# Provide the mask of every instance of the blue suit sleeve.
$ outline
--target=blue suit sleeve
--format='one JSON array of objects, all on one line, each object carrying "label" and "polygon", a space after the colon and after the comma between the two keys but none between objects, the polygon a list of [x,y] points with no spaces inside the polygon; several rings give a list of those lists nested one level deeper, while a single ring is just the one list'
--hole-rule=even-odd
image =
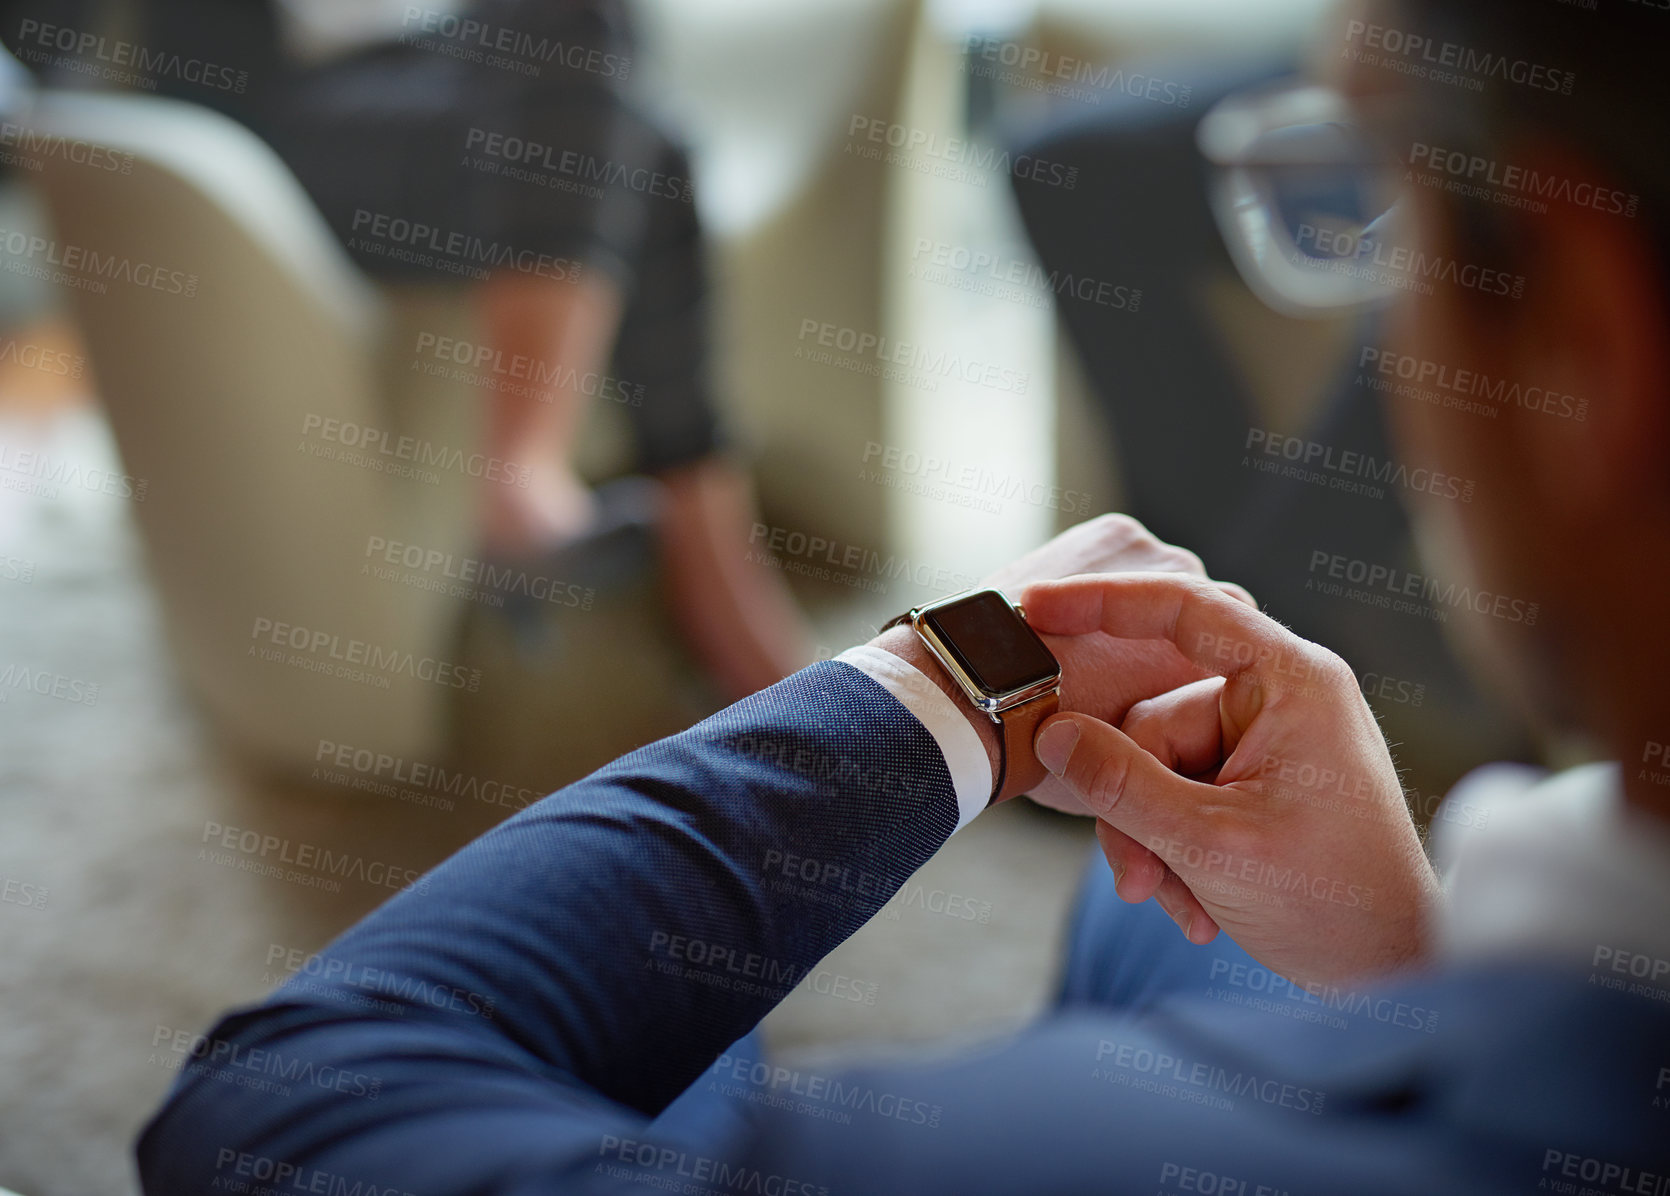
[{"label": "blue suit sleeve", "polygon": [[[524,811],[466,848],[334,942],[304,974],[255,1007],[231,1013],[193,1045],[171,1096],[143,1133],[137,1151],[146,1192],[160,1196],[233,1188],[397,1193],[532,1191],[599,1158],[603,1143],[641,1136],[653,1118],[867,919],[941,846],[956,826],[957,804],[941,751],[921,724],[883,688],[847,664],[822,663],[682,733],[634,753]],[[784,882],[777,862],[789,855],[814,862],[811,881]]]}]

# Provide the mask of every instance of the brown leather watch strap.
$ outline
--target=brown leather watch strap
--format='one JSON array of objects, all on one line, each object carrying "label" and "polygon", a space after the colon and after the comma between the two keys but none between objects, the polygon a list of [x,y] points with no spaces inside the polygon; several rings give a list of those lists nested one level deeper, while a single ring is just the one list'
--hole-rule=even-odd
[{"label": "brown leather watch strap", "polygon": [[1033,738],[1042,722],[1060,711],[1059,691],[1046,694],[998,714],[1002,746],[995,784],[988,806],[1001,800],[1007,783],[1014,783],[1016,795],[1028,792],[1043,780],[1048,771],[1036,759],[1032,744]]}]

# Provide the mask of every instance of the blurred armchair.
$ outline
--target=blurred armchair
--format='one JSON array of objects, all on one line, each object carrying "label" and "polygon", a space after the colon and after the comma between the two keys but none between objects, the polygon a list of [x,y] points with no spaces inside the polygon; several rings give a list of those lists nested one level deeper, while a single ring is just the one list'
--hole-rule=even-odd
[{"label": "blurred armchair", "polygon": [[426,756],[445,740],[446,694],[440,685],[397,675],[384,690],[349,684],[310,669],[357,642],[432,660],[449,660],[457,607],[440,593],[386,584],[363,572],[371,535],[467,557],[474,488],[466,471],[439,468],[432,486],[386,473],[400,459],[378,451],[408,436],[419,444],[473,451],[476,404],[419,374],[395,396],[381,385],[379,355],[398,318],[392,304],[358,276],[296,182],[264,143],[235,122],[192,104],[112,93],[46,92],[28,120],[35,135],[103,148],[121,167],[110,171],[48,153],[40,173],[58,256],[96,254],[113,263],[114,276],[68,287],[126,470],[149,483],[136,512],[167,629],[183,673],[227,735],[261,760],[299,768],[312,760],[320,739],[359,744],[387,754]]},{"label": "blurred armchair", "polygon": [[[525,634],[480,604],[377,569],[372,544],[410,544],[432,559],[468,563],[479,483],[468,467],[410,468],[409,451],[469,462],[484,441],[467,371],[419,370],[411,349],[420,334],[481,344],[466,304],[446,284],[375,288],[356,272],[293,178],[264,144],[237,124],[194,106],[132,94],[46,91],[27,120],[35,134],[104,147],[125,164],[114,173],[48,155],[38,176],[58,245],[157,268],[179,283],[176,293],[123,283],[69,288],[126,470],[150,483],[136,512],[168,633],[185,677],[227,737],[257,759],[291,772],[310,769],[323,742],[350,744],[396,758],[434,760],[455,750],[510,767],[531,784],[555,784],[696,718],[714,702],[657,605],[653,573],[588,614],[587,634]],[[875,306],[875,263],[851,251],[879,215],[879,179],[843,174],[832,197],[828,167],[850,109],[887,102],[897,79],[865,64],[913,5],[875,0],[856,23],[848,9],[812,6],[800,19],[732,7],[698,24],[702,37],[661,38],[695,92],[709,97],[721,146],[700,144],[704,187],[742,202],[721,203],[718,252],[725,287],[724,354],[744,426],[762,462],[764,501],[774,511],[827,511],[831,466],[812,470],[821,425],[880,419],[846,379],[832,379],[829,395],[784,396],[781,361],[793,342],[759,317],[798,289],[856,313]],[[746,43],[759,62],[783,68],[837,31],[842,52],[813,102],[769,130],[782,155],[762,158],[749,123],[760,94],[734,95],[729,71],[700,72]],[[609,476],[624,440],[614,411],[597,411],[582,454],[592,476]],[[450,680],[395,675],[342,679],[371,650]],[[762,187],[758,169],[780,159],[794,168]],[[632,700],[596,702],[600,680]],[[658,28],[679,32],[667,8]]]}]

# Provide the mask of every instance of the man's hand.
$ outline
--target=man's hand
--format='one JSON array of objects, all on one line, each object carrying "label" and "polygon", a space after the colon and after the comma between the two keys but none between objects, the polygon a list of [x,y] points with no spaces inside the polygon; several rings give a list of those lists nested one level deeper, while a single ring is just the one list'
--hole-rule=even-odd
[{"label": "man's hand", "polygon": [[[1084,711],[1104,720],[1119,721],[1134,703],[1208,675],[1167,641],[1140,642],[1103,635],[1043,636],[1063,666],[1062,709]],[[1162,542],[1130,516],[1108,514],[1080,524],[988,577],[983,585],[1004,590],[1014,600],[1029,583],[1090,573],[1173,572],[1205,579],[1205,567],[1195,554]],[[964,710],[985,745],[994,771],[1002,748],[995,722],[972,708],[910,629],[899,627],[878,638],[874,644],[900,656],[934,679]],[[1063,783],[1051,777],[1030,794],[1034,801],[1071,813],[1090,814]],[[1221,589],[1250,605],[1255,605],[1241,588],[1226,584]]]},{"label": "man's hand", "polygon": [[1208,941],[1220,926],[1260,962],[1302,985],[1364,979],[1411,963],[1422,956],[1428,917],[1438,898],[1438,882],[1422,850],[1385,742],[1348,666],[1334,655],[1197,578],[1151,575],[1083,578],[1032,585],[1023,596],[1031,624],[1052,635],[1169,640],[1198,670],[1215,675],[1137,703],[1122,717],[1123,730],[1081,713],[1049,719],[1035,742],[1040,758],[1106,825],[1097,828],[1126,900],[1137,901],[1180,881],[1189,894],[1161,892],[1162,902],[1194,942]]},{"label": "man's hand", "polygon": [[[1119,722],[1134,703],[1207,675],[1166,640],[1142,642],[1103,635],[1052,636],[1046,633],[1042,636],[1063,667],[1062,710],[1087,713],[1105,721]],[[1001,589],[1018,602],[1028,584],[1089,574],[1172,573],[1207,579],[1205,565],[1195,553],[1160,540],[1135,518],[1111,513],[1077,526],[990,576],[983,584]],[[1091,814],[1065,784],[1051,776],[1027,795],[1035,802],[1068,814]],[[1246,590],[1231,583],[1211,583],[1253,609],[1258,605]]]}]

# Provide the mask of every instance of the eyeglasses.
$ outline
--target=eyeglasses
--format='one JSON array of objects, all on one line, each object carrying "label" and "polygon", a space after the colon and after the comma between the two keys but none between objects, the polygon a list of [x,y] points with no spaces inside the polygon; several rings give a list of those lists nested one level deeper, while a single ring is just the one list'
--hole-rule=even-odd
[{"label": "eyeglasses", "polygon": [[1402,248],[1409,244],[1400,197],[1402,170],[1381,121],[1367,119],[1362,109],[1337,90],[1313,83],[1288,82],[1228,97],[1208,112],[1198,128],[1198,146],[1212,166],[1211,203],[1235,264],[1250,287],[1269,305],[1291,315],[1314,317],[1382,305],[1409,286]]}]

